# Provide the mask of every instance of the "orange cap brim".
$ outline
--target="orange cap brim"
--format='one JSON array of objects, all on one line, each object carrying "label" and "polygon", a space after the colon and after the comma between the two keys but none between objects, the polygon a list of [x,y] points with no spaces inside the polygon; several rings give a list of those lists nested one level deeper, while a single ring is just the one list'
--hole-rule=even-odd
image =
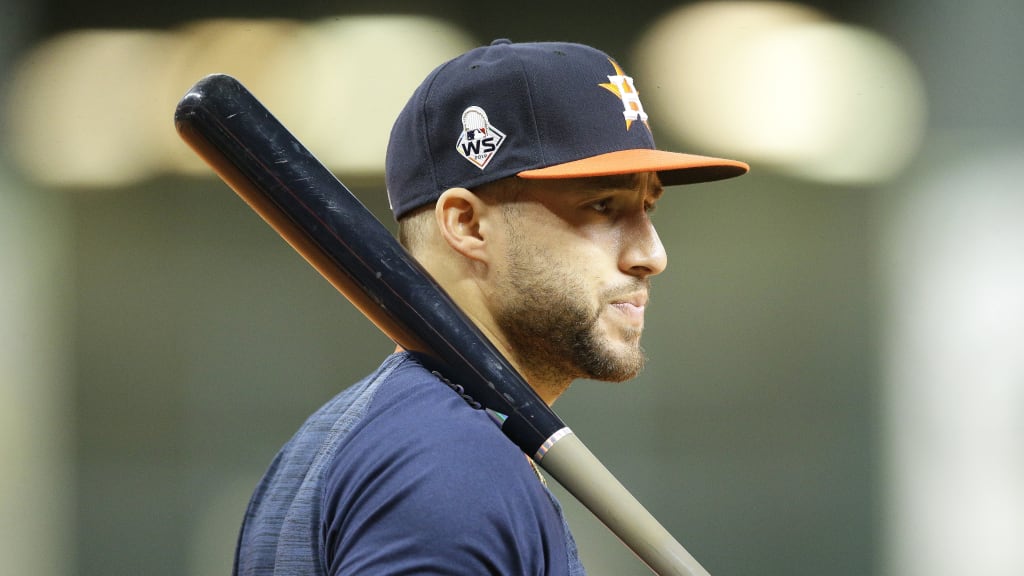
[{"label": "orange cap brim", "polygon": [[666,186],[713,181],[739,176],[749,171],[749,166],[743,162],[719,158],[649,149],[631,149],[612,152],[543,168],[523,171],[517,174],[520,178],[531,179],[555,179],[603,176],[649,172],[657,172],[662,183]]}]

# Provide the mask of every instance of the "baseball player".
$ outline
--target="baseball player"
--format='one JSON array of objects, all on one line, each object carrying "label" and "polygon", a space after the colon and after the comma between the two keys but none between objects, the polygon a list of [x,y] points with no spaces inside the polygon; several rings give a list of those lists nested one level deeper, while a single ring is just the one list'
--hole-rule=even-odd
[{"label": "baseball player", "polygon": [[[566,43],[514,43],[500,39],[442,64],[423,81],[400,114],[391,132],[386,161],[387,192],[401,241],[549,405],[577,379],[625,381],[639,373],[646,359],[640,344],[651,279],[667,266],[666,253],[649,215],[668,186],[728,178],[747,172],[742,162],[657,150],[637,86],[613,58],[589,46]],[[312,415],[277,455],[252,497],[238,541],[234,573],[241,575],[438,574],[585,574],[558,502],[531,461],[500,431],[500,423],[429,357],[398,348],[369,376],[340,393]]]}]

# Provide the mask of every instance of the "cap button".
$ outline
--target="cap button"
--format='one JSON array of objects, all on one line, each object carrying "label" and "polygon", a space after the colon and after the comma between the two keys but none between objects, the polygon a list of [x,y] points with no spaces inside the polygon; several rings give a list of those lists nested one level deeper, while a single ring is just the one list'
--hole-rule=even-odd
[{"label": "cap button", "polygon": [[504,38],[498,38],[500,39],[496,39],[491,42],[491,46],[506,44],[510,44],[512,43],[510,39]]}]

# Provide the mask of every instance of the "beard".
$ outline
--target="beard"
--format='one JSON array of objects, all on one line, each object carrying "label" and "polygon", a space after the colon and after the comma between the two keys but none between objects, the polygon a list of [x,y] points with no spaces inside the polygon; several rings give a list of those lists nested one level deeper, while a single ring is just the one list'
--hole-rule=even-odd
[{"label": "beard", "polygon": [[614,343],[602,332],[599,322],[603,313],[609,312],[609,304],[617,297],[647,289],[647,281],[638,279],[600,294],[596,303],[591,300],[584,284],[569,263],[555,261],[536,247],[513,241],[507,255],[507,275],[499,282],[501,298],[495,316],[499,326],[508,340],[519,365],[532,375],[557,380],[584,378],[603,381],[620,382],[634,378],[644,366],[646,358],[640,343],[641,329],[627,326],[618,330],[622,343]]}]

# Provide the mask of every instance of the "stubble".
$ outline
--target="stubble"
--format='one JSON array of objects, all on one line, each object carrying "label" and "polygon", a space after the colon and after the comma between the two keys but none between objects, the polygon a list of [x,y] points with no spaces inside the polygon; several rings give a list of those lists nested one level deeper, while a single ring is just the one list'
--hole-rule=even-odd
[{"label": "stubble", "polygon": [[599,295],[596,304],[570,262],[561,262],[557,254],[545,254],[540,247],[529,244],[518,232],[513,219],[506,217],[510,230],[505,276],[500,280],[502,301],[497,304],[496,320],[510,343],[518,364],[534,375],[553,381],[569,381],[580,378],[617,382],[634,378],[644,366],[646,358],[640,343],[641,328],[623,327],[618,334],[625,345],[613,346],[598,325],[602,314],[607,313],[614,299],[648,287],[645,280],[635,279]]}]

